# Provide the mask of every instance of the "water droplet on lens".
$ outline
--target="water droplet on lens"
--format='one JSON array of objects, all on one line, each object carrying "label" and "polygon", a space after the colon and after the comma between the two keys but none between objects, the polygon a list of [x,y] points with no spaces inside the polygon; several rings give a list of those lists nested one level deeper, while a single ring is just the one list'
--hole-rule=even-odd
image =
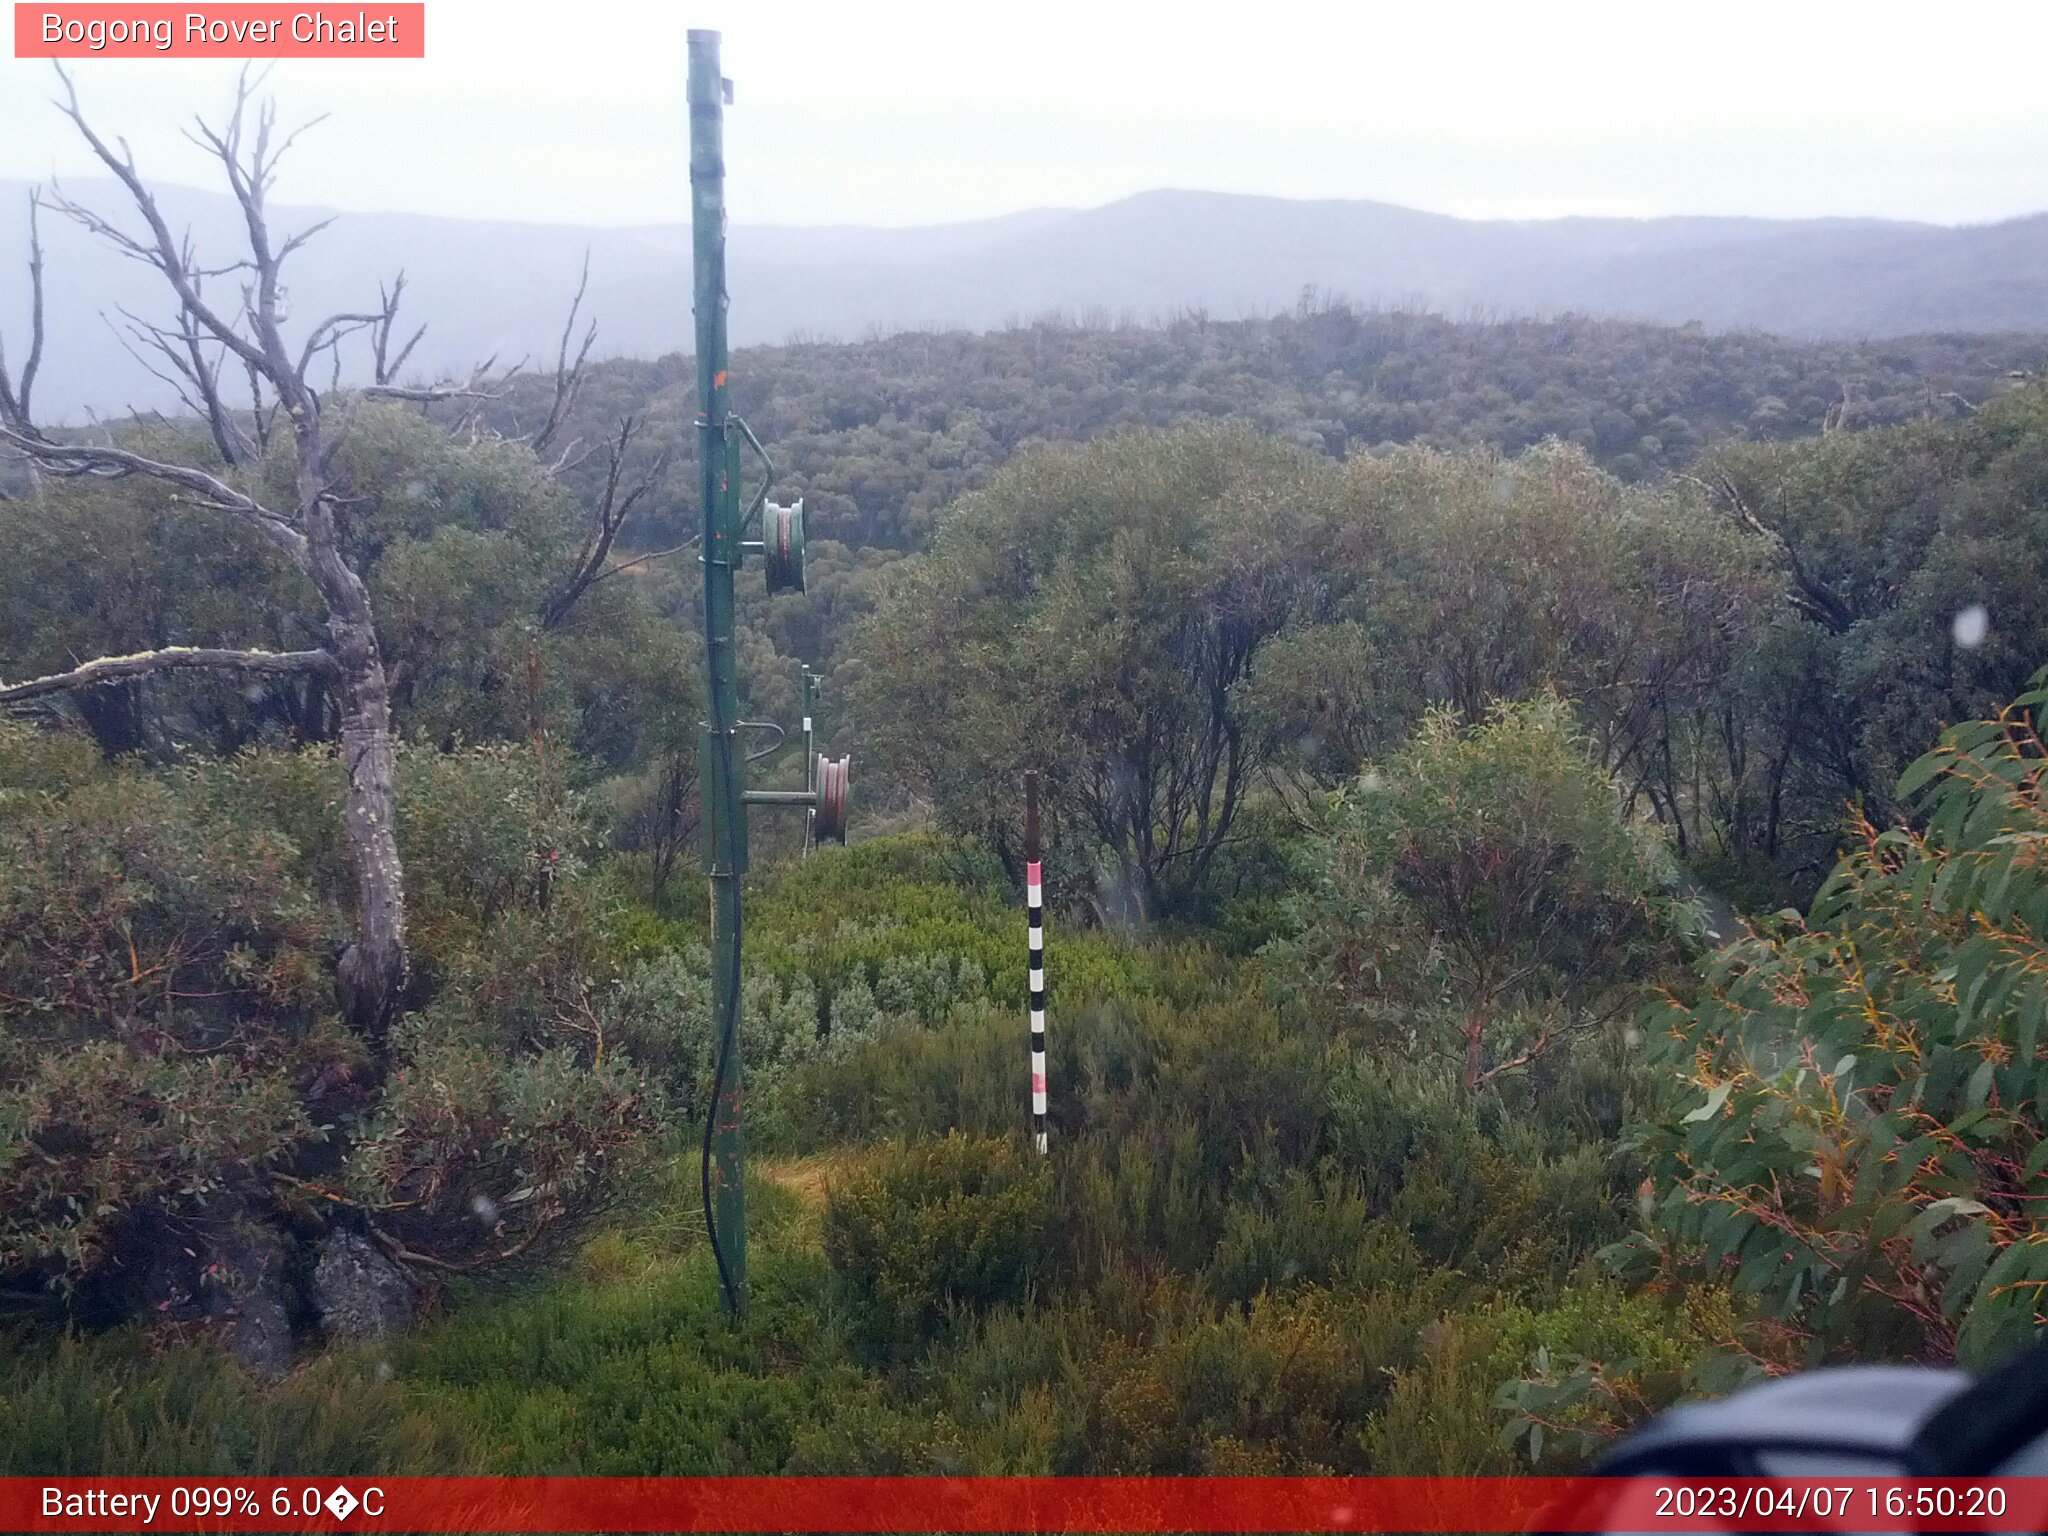
[{"label": "water droplet on lens", "polygon": [[1975,649],[1983,643],[1988,634],[1990,623],[1988,610],[1982,604],[1972,604],[1956,614],[1951,628],[1955,642],[1964,649]]}]

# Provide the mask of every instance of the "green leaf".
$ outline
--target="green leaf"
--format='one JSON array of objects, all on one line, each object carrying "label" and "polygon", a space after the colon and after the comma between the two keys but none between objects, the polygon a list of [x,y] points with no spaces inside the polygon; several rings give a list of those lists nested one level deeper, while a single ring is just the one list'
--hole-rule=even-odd
[{"label": "green leaf", "polygon": [[1944,750],[1938,749],[1920,757],[1908,766],[1898,781],[1896,793],[1900,799],[1908,799],[1944,771],[1950,759],[1950,754]]},{"label": "green leaf", "polygon": [[1690,1124],[1709,1120],[1719,1114],[1729,1098],[1733,1083],[1722,1083],[1709,1092],[1704,1103],[1686,1115],[1681,1123]]},{"label": "green leaf", "polygon": [[1976,1200],[1963,1197],[1948,1197],[1930,1203],[1915,1217],[1908,1230],[1917,1239],[1931,1232],[1944,1221],[1954,1217],[1990,1214],[1989,1207]]},{"label": "green leaf", "polygon": [[2023,1177],[2028,1180],[2038,1177],[2048,1165],[2048,1137],[2044,1137],[2036,1143],[2023,1168]]},{"label": "green leaf", "polygon": [[1973,1108],[1980,1108],[1986,1103],[1992,1086],[1996,1063],[1990,1059],[1985,1059],[1972,1073],[1967,1087],[1966,1100]]}]

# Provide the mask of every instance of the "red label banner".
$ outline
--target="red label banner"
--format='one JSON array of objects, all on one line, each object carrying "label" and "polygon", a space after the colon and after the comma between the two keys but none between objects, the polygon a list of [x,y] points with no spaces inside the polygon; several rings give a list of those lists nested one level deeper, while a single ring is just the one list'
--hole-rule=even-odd
[{"label": "red label banner", "polygon": [[241,3],[191,5],[96,3],[15,3],[14,8],[14,50],[16,58],[272,58],[299,57],[417,59],[425,56],[425,3],[379,3],[366,7]]}]

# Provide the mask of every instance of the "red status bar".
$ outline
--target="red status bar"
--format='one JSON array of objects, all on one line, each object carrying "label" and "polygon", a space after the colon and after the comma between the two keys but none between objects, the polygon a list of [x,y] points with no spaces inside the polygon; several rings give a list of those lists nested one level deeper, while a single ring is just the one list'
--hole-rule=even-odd
[{"label": "red status bar", "polygon": [[2048,1528],[2048,1480],[1557,1478],[566,1478],[15,1478],[0,1479],[0,1529],[13,1531],[174,1532],[951,1532],[1571,1532],[2040,1531]]}]

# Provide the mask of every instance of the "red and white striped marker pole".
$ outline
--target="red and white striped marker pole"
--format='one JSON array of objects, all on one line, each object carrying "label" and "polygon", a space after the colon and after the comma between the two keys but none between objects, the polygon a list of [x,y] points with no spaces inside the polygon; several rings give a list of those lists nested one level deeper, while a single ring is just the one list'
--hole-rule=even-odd
[{"label": "red and white striped marker pole", "polygon": [[1039,810],[1039,776],[1035,770],[1026,773],[1026,832],[1029,994],[1031,1122],[1036,1149],[1042,1154],[1048,1151],[1043,902]]}]

